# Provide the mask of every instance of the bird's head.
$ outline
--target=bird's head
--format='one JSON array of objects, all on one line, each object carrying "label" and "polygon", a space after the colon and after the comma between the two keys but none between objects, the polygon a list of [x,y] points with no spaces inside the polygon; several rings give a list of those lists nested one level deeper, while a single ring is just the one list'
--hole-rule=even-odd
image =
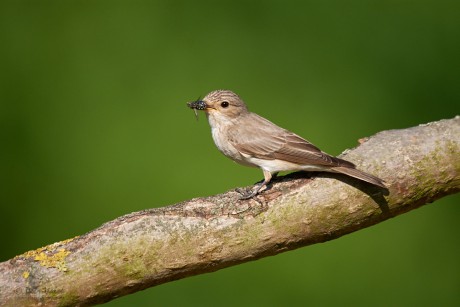
[{"label": "bird's head", "polygon": [[206,95],[202,100],[198,100],[191,102],[187,103],[188,107],[189,107],[195,110],[201,110],[205,111],[208,117],[215,117],[220,118],[233,119],[239,117],[239,116],[248,112],[247,108],[245,104],[240,97],[231,91],[227,90],[216,90]]}]

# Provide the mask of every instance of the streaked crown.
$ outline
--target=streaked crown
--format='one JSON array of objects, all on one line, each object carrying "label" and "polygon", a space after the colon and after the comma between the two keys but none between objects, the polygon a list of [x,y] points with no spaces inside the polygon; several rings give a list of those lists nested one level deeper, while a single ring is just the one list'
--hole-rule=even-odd
[{"label": "streaked crown", "polygon": [[230,117],[237,117],[248,112],[247,108],[244,102],[238,95],[233,92],[229,90],[217,90],[212,92],[211,92],[204,97],[203,100],[208,106],[217,111],[223,115]]}]

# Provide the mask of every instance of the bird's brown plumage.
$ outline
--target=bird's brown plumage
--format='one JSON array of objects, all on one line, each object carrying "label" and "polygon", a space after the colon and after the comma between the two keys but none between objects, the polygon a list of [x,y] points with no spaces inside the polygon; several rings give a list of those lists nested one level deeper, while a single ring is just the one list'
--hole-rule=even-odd
[{"label": "bird's brown plumage", "polygon": [[189,107],[195,109],[204,109],[211,127],[213,138],[220,151],[233,160],[244,165],[257,166],[263,169],[265,180],[249,197],[256,195],[259,189],[270,181],[272,173],[280,171],[309,170],[342,173],[386,189],[382,179],[358,170],[353,163],[327,154],[300,136],[278,126],[263,117],[249,111],[241,98],[233,92],[226,90],[218,90],[208,94],[203,100],[189,103]]},{"label": "bird's brown plumage", "polygon": [[318,165],[326,167],[335,167],[339,166],[350,167],[355,167],[352,163],[329,155],[323,152],[318,148],[303,138],[289,131],[278,126],[254,113],[250,113],[251,118],[247,121],[243,118],[228,131],[229,141],[241,152],[256,158],[271,160],[278,159],[296,164],[307,165]]}]

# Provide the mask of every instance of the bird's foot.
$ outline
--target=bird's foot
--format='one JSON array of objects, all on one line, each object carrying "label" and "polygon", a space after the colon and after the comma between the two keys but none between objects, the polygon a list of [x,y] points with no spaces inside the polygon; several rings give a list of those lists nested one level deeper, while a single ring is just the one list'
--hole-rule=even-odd
[{"label": "bird's foot", "polygon": [[241,194],[239,198],[241,200],[245,200],[250,199],[257,195],[258,193],[258,191],[245,190],[241,189],[237,189],[237,192]]},{"label": "bird's foot", "polygon": [[241,194],[241,195],[239,199],[241,200],[245,200],[250,199],[257,195],[262,187],[265,185],[265,182],[262,182],[258,184],[253,188],[247,189],[237,188],[236,191]]}]

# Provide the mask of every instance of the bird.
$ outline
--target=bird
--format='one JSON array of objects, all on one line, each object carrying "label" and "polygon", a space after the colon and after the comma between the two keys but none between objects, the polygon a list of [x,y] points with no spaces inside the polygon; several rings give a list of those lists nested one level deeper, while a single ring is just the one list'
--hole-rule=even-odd
[{"label": "bird", "polygon": [[236,94],[229,90],[216,90],[209,93],[204,98],[187,103],[188,107],[194,110],[197,117],[197,110],[204,111],[210,126],[213,140],[219,151],[232,160],[242,165],[260,168],[263,172],[264,180],[257,184],[249,191],[242,193],[241,199],[250,199],[257,195],[262,188],[268,185],[272,178],[282,171],[304,171],[340,173],[353,177],[384,189],[387,189],[383,180],[377,177],[357,169],[354,164],[346,160],[329,155],[302,137],[277,125],[257,114],[249,111],[244,101]]}]

